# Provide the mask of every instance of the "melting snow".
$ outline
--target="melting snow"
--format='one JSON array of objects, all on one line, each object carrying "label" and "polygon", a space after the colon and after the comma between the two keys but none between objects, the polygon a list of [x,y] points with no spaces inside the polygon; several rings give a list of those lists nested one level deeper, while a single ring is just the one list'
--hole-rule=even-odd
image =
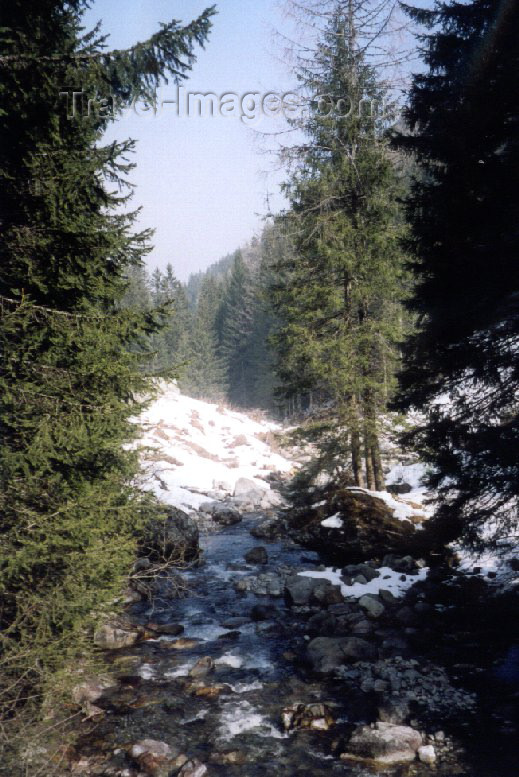
[{"label": "melting snow", "polygon": [[253,480],[258,486],[268,491],[270,487],[264,479],[271,471],[290,472],[295,463],[275,452],[264,439],[268,434],[282,430],[278,424],[264,420],[257,421],[242,413],[231,411],[223,406],[183,396],[175,384],[165,384],[161,394],[138,419],[143,429],[141,444],[147,447],[144,475],[147,487],[155,492],[162,501],[181,508],[197,509],[206,501],[208,492],[218,493],[222,499],[232,490],[237,480],[243,477]]},{"label": "melting snow", "polygon": [[321,525],[327,528],[335,528],[339,529],[343,527],[343,521],[340,517],[339,513],[336,514],[321,521]]},{"label": "melting snow", "polygon": [[386,590],[391,592],[394,596],[399,597],[403,595],[410,587],[420,580],[424,580],[427,576],[428,568],[424,568],[418,571],[416,575],[406,574],[405,580],[401,580],[402,574],[388,567],[379,567],[380,576],[365,584],[359,583],[355,583],[352,585],[346,585],[341,578],[341,570],[329,566],[325,571],[304,571],[297,574],[304,576],[329,580],[334,585],[340,586],[341,592],[344,597],[350,597],[359,598],[366,594],[378,594],[380,590]]}]

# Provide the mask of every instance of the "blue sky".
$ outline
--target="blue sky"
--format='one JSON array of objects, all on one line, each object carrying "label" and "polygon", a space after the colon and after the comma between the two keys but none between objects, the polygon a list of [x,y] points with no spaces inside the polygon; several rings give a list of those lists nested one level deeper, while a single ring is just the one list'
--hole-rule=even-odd
[{"label": "blue sky", "polygon": [[[109,130],[109,139],[131,137],[137,140],[136,168],[130,177],[137,188],[131,205],[143,208],[138,226],[155,228],[154,248],[147,261],[150,267],[163,267],[171,261],[178,277],[185,281],[190,273],[206,267],[247,240],[260,229],[269,191],[271,208],[281,207],[279,184],[283,177],[271,155],[264,152],[268,143],[238,117],[207,116],[179,118],[168,105],[155,116],[137,116],[131,111]],[[235,93],[239,95],[249,92],[284,92],[291,87],[291,77],[273,33],[284,24],[275,0],[223,0],[218,9],[210,39],[205,50],[201,50],[186,87],[191,92]],[[110,33],[110,47],[125,47],[152,34],[160,23],[175,18],[188,22],[211,3],[195,0],[97,0],[84,19],[88,27],[101,18],[104,32]],[[280,120],[263,117],[257,128],[260,132],[276,130]],[[160,97],[175,99],[175,87],[171,85],[161,90]]]}]

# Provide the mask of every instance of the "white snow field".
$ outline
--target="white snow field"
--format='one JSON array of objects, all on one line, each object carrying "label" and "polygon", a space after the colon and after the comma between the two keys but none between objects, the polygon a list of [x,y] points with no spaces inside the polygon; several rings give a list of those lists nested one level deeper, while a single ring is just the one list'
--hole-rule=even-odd
[{"label": "white snow field", "polygon": [[233,493],[237,481],[242,477],[251,480],[260,488],[266,491],[271,489],[265,479],[273,471],[288,473],[297,465],[272,449],[272,433],[282,431],[280,426],[270,421],[253,419],[246,414],[230,410],[220,405],[190,398],[182,394],[174,383],[166,384],[161,394],[140,417],[139,422],[143,429],[141,444],[149,448],[143,455],[143,471],[146,487],[154,491],[162,502],[184,509],[198,509],[208,498],[223,499]]}]

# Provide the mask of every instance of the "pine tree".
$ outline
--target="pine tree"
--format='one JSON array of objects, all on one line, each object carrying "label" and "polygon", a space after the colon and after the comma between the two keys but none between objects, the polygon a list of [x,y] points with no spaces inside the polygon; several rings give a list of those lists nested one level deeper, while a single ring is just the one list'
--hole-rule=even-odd
[{"label": "pine tree", "polygon": [[424,408],[427,420],[413,438],[433,469],[432,485],[439,489],[440,501],[437,517],[447,541],[465,529],[475,538],[482,523],[491,516],[498,530],[507,534],[517,519],[519,488],[518,448],[519,432],[517,396],[519,380],[517,353],[519,344],[519,241],[516,226],[519,218],[517,125],[519,113],[519,8],[517,3],[494,0],[473,0],[467,3],[448,1],[428,10],[407,9],[412,17],[429,31],[421,37],[422,56],[429,70],[414,77],[406,119],[413,133],[399,138],[400,145],[414,154],[421,170],[408,203],[417,283],[413,306],[421,325],[408,345],[406,367],[402,377],[401,407]]},{"label": "pine tree", "polygon": [[229,387],[228,394],[230,401],[244,407],[249,406],[249,386],[250,354],[249,350],[253,319],[253,285],[250,269],[244,261],[241,251],[236,251],[222,308],[222,328],[221,353],[226,363]]},{"label": "pine tree", "polygon": [[[0,347],[3,359],[0,373],[1,479],[0,623],[4,681],[3,709],[11,714],[27,695],[36,705],[51,676],[84,647],[88,625],[118,592],[135,550],[136,533],[148,506],[133,484],[138,455],[128,445],[138,432],[131,419],[140,409],[135,397],[150,392],[130,345],[151,332],[154,321],[142,312],[120,310],[129,268],[145,255],[150,234],[131,231],[135,215],[115,212],[127,198],[124,192],[132,141],[102,145],[101,136],[116,114],[103,109],[110,92],[118,99],[130,99],[143,92],[151,100],[155,86],[169,74],[176,80],[184,78],[192,66],[195,46],[204,44],[210,28],[211,8],[184,28],[175,21],[162,26],[158,34],[128,50],[108,52],[98,30],[84,35],[81,23],[87,0],[5,0],[0,7],[0,218],[2,223],[0,295]],[[83,85],[83,108],[72,115],[63,89]]]},{"label": "pine tree", "polygon": [[272,291],[281,323],[275,338],[279,352],[279,371],[288,397],[314,390],[329,397],[332,409],[313,431],[328,441],[323,447],[329,467],[337,471],[344,470],[348,454],[354,483],[383,490],[384,484],[379,446],[379,419],[390,394],[401,329],[400,318],[403,278],[403,259],[398,238],[402,228],[396,200],[400,184],[384,136],[390,116],[366,110],[366,106],[384,106],[388,95],[360,42],[359,18],[368,13],[370,3],[336,2],[313,56],[299,66],[298,77],[308,95],[330,95],[336,110],[324,111],[314,103],[300,126],[309,141],[291,151],[296,168],[285,188],[292,209],[276,223],[283,242],[280,261],[273,266],[280,276]]}]

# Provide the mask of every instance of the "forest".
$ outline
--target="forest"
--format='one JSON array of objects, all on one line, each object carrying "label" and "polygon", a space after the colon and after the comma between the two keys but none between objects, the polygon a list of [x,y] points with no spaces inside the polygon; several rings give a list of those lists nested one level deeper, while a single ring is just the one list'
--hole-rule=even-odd
[{"label": "forest", "polygon": [[[303,774],[302,750],[276,759],[255,742],[192,747],[183,739],[176,751],[132,749],[121,729],[112,741],[103,727],[125,704],[85,709],[75,690],[90,678],[106,676],[105,648],[126,648],[97,635],[128,630],[144,646],[169,634],[152,608],[130,629],[128,607],[168,580],[179,594],[178,570],[193,570],[200,536],[262,515],[283,529],[250,529],[267,542],[294,542],[318,554],[339,594],[304,594],[281,565],[281,582],[231,583],[243,598],[227,616],[234,637],[249,596],[259,596],[254,623],[270,618],[262,596],[285,596],[294,624],[285,640],[313,637],[302,665],[329,676],[330,655],[317,659],[318,640],[347,639],[337,622],[350,616],[348,640],[375,639],[334,673],[335,685],[350,677],[371,696],[350,720],[359,725],[326,751],[340,773],[358,775],[358,760],[380,756],[364,728],[395,725],[421,734],[412,752],[419,777],[439,758],[438,776],[511,777],[518,693],[517,604],[519,473],[519,5],[516,0],[436,0],[415,5],[383,0],[287,0],[286,11],[306,37],[290,39],[290,72],[306,110],[286,118],[278,151],[285,207],[266,213],[259,231],[207,269],[194,269],[186,283],[177,279],[174,259],[154,269],[147,259],[154,238],[131,205],[134,140],[105,141],[119,114],[102,106],[152,99],[163,82],[188,83],[197,60],[210,52],[220,14],[215,5],[184,23],[173,19],[130,48],[111,48],[101,25],[84,27],[89,0],[2,0],[0,8],[0,598],[0,771],[14,777],[62,777],[69,774],[164,777],[212,774],[266,774],[268,763],[287,777]],[[477,671],[489,677],[508,649],[515,658],[496,702],[490,678],[481,697],[493,711],[473,724],[464,762],[456,723],[447,756],[435,736],[450,724],[388,711],[371,718],[376,683],[389,694],[390,675],[359,677],[368,661],[443,661],[440,672],[487,660],[454,687],[477,694]],[[152,416],[165,386],[187,399],[190,452],[199,455],[200,482],[209,460],[216,473],[196,503],[176,502],[166,476],[153,489],[142,485],[141,416],[164,435],[173,434],[175,409]],[[226,456],[196,436],[205,412],[259,420],[254,443],[246,425],[235,433]],[[508,576],[497,594],[464,577],[457,553],[500,554]],[[361,620],[351,585],[367,585],[386,568],[421,585],[394,616],[391,585],[387,598],[366,588]],[[284,700],[285,731],[329,729],[333,713],[314,710],[321,695]],[[420,484],[430,497],[430,507],[393,504],[407,479],[393,479],[394,466],[422,466]],[[501,772],[491,772],[492,750],[478,761],[477,731],[496,725]],[[72,118],[62,109],[64,84],[95,96],[89,109]],[[112,743],[111,762],[95,762],[83,720],[102,722],[98,740]],[[209,646],[189,671],[192,682],[226,665]],[[268,476],[255,474],[259,456],[239,447],[261,445],[283,458]],[[397,514],[423,509],[428,521],[402,530]],[[257,772],[228,755],[257,746]],[[184,692],[213,699],[233,685],[224,673],[218,687]],[[249,482],[218,486],[220,462]],[[174,451],[161,457],[155,448],[155,461],[188,472]],[[442,626],[412,619],[439,610]],[[131,689],[138,685],[129,664],[121,682]],[[418,60],[406,62],[402,41],[409,41]],[[187,473],[174,485],[197,492]],[[152,730],[140,743],[165,739]],[[317,761],[306,774],[323,774]],[[439,643],[450,630],[453,645]],[[317,96],[330,96],[330,111]],[[401,638],[403,649],[386,647]]]}]

